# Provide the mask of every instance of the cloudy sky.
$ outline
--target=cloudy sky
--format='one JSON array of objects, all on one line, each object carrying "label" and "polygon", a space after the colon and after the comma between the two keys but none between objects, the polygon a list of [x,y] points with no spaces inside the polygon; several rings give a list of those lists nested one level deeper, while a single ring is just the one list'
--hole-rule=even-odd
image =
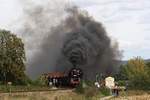
[{"label": "cloudy sky", "polygon": [[[124,54],[124,59],[128,59],[135,56],[140,56],[146,59],[150,57],[150,0],[68,0],[68,2],[72,2],[79,6],[82,9],[84,9],[88,11],[90,15],[91,15],[97,20],[103,23],[109,35],[110,36],[114,39],[116,39],[119,43],[120,49],[124,51],[123,56]],[[17,30],[17,24],[13,24],[15,23],[19,23],[18,21],[20,17],[22,14],[22,7],[18,0],[0,0],[0,28],[3,29],[8,29],[14,32]]]}]

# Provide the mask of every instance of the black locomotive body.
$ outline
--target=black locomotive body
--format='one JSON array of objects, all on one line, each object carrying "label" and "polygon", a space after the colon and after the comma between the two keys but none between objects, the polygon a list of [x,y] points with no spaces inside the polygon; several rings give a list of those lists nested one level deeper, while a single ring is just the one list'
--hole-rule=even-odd
[{"label": "black locomotive body", "polygon": [[78,68],[72,68],[70,71],[68,77],[69,75],[70,80],[70,84],[74,86],[79,85],[79,84],[81,81],[83,74],[82,70]]},{"label": "black locomotive body", "polygon": [[51,86],[62,87],[66,87],[70,86],[74,87],[80,84],[83,74],[82,70],[79,68],[73,68],[67,73],[55,72],[47,74],[46,76],[48,81],[48,85]]}]

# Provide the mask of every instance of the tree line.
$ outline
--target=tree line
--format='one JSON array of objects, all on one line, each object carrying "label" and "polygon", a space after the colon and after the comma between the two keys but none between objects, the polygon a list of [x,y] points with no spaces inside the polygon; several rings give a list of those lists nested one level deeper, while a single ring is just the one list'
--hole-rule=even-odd
[{"label": "tree line", "polygon": [[136,57],[131,59],[127,62],[128,63],[120,66],[120,70],[118,74],[115,76],[117,80],[124,83],[124,85],[129,85],[127,86],[131,89],[135,89],[150,90],[150,62],[145,62],[144,59],[143,59],[140,57]]}]

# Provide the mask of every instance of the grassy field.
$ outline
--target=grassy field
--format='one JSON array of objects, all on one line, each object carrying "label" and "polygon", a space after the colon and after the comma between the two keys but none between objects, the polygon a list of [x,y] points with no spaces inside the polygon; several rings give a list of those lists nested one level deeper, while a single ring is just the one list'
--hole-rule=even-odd
[{"label": "grassy field", "polygon": [[[54,91],[38,92],[27,92],[11,93],[13,94],[7,93],[1,93],[0,96],[0,100],[100,100],[102,99],[99,99],[103,97],[99,97],[87,98],[86,96],[73,92],[73,90],[57,90],[59,91]],[[122,92],[119,97],[114,97],[110,99],[106,99],[109,100],[150,100],[150,94],[144,91],[129,91],[127,92],[131,94],[126,95],[125,96]]]},{"label": "grassy field", "polygon": [[117,97],[115,97],[109,100],[150,100],[150,91],[134,90],[130,90],[126,92],[120,92],[120,95]]},{"label": "grassy field", "polygon": [[129,96],[121,97],[120,95],[120,97],[109,99],[112,100],[150,100],[150,95],[144,94],[146,95],[137,95]]},{"label": "grassy field", "polygon": [[99,90],[95,88],[92,87],[82,90],[82,88],[71,89],[67,88],[63,89],[56,89],[48,87],[38,86],[10,86],[0,85],[0,100],[97,100],[99,98],[103,97],[110,94],[108,92],[106,89]]},{"label": "grassy field", "polygon": [[6,93],[0,94],[0,100],[99,100],[99,97],[88,98],[80,94],[78,94],[74,92],[71,90],[58,90],[60,91],[55,91],[39,92],[25,92],[27,93],[23,92],[17,93],[11,93],[13,94]]},{"label": "grassy field", "polygon": [[[4,86],[0,86],[0,92],[1,90],[0,96],[0,100],[102,100],[99,98],[102,98],[106,96],[108,96],[108,91],[107,91],[104,89],[103,89],[100,91],[94,88],[92,88],[86,89],[84,93],[82,94],[75,92],[75,89],[58,89],[60,90],[50,88],[48,87],[30,86],[31,87],[25,86],[14,86],[8,87]],[[130,91],[124,92],[122,91],[118,97],[114,97],[109,100],[150,100],[150,91],[140,91],[142,90],[137,91],[133,90],[128,90]],[[10,90],[11,88],[11,92]]]}]

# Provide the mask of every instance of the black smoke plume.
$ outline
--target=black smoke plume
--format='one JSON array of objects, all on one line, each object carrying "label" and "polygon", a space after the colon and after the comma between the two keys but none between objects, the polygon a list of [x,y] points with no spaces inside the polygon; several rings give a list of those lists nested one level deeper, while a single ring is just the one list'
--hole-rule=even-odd
[{"label": "black smoke plume", "polygon": [[92,78],[94,77],[96,73],[101,73],[99,72],[106,74],[110,74],[115,71],[114,65],[115,66],[117,66],[117,64],[116,60],[120,57],[120,53],[118,49],[119,48],[114,48],[111,44],[111,39],[108,37],[106,32],[104,28],[101,23],[96,21],[90,16],[89,16],[87,12],[81,11],[76,8],[72,8],[68,10],[70,11],[70,15],[65,21],[65,27],[69,28],[71,30],[70,31],[66,37],[62,51],[63,51],[63,53],[67,59],[67,60],[71,62],[74,67],[81,67],[79,68],[83,69],[84,75],[84,77]]},{"label": "black smoke plume", "polygon": [[[111,39],[108,36],[105,30],[105,29],[100,22],[95,21],[93,17],[89,16],[87,12],[81,10],[76,7],[72,7],[66,8],[61,16],[57,16],[51,17],[48,15],[52,13],[51,12],[48,8],[50,6],[43,6],[45,7],[37,6],[36,7],[32,7],[32,10],[26,10],[26,13],[28,16],[25,21],[23,29],[23,36],[27,38],[25,38],[27,51],[30,52],[29,54],[33,55],[29,60],[27,64],[27,72],[30,76],[35,77],[36,77],[44,73],[56,71],[59,71],[66,72],[73,67],[78,67],[82,69],[84,74],[84,78],[89,79],[94,79],[96,73],[103,73],[110,74],[115,71],[116,61],[119,57],[120,59],[120,53],[116,44],[112,45]],[[56,14],[57,15],[60,13]],[[60,17],[62,18],[57,18]]]}]

